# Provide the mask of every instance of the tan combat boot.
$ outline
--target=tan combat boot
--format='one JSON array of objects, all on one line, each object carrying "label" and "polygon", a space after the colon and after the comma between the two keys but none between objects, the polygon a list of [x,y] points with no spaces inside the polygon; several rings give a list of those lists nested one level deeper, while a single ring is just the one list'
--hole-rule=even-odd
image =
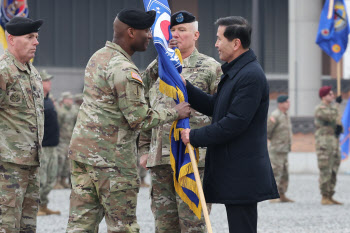
[{"label": "tan combat boot", "polygon": [[278,197],[277,199],[273,199],[268,202],[272,203],[280,203],[281,201]]},{"label": "tan combat boot", "polygon": [[63,188],[64,189],[71,189],[71,185],[65,180],[67,179],[62,179],[60,183],[60,184]]},{"label": "tan combat boot", "polygon": [[47,208],[47,205],[42,205],[44,206],[40,206],[39,209],[37,216],[52,215],[59,215],[62,213],[59,211],[54,211]]},{"label": "tan combat boot", "polygon": [[342,205],[344,204],[333,199],[333,197],[330,197],[330,199],[333,203],[334,204],[338,205]]},{"label": "tan combat boot", "polygon": [[324,205],[332,205],[336,203],[333,203],[331,199],[327,196],[323,195],[322,197],[321,204]]},{"label": "tan combat boot", "polygon": [[41,207],[39,207],[39,209],[37,213],[37,216],[46,216],[46,212],[43,211]]},{"label": "tan combat boot", "polygon": [[61,180],[59,179],[57,179],[55,186],[54,185],[53,189],[64,189],[64,188],[61,184]]},{"label": "tan combat boot", "polygon": [[287,198],[285,194],[281,194],[280,197],[280,201],[283,202],[294,202],[294,201],[288,198]]},{"label": "tan combat boot", "polygon": [[144,178],[142,178],[141,181],[140,187],[144,187],[147,188],[151,186],[145,182]]}]

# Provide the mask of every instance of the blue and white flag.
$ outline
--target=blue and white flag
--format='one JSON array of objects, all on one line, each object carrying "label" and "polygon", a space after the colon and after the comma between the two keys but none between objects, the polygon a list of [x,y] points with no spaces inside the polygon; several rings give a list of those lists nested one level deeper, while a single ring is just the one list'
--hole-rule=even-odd
[{"label": "blue and white flag", "polygon": [[5,37],[5,24],[11,20],[12,18],[17,16],[22,17],[28,17],[29,10],[28,9],[27,0],[1,0],[0,19],[0,43],[4,51],[7,47],[7,43]]},{"label": "blue and white flag", "polygon": [[342,120],[343,130],[343,134],[340,135],[341,156],[342,160],[343,160],[347,159],[350,155],[350,99],[349,99],[346,107],[343,114]]},{"label": "blue and white flag", "polygon": [[[181,55],[177,49],[174,50],[168,47],[168,43],[171,38],[170,26],[171,12],[167,0],[144,0],[144,4],[146,11],[153,10],[157,12],[155,21],[151,29],[155,47],[158,53],[158,71],[160,79],[160,91],[164,94],[174,99],[177,104],[184,101],[188,102],[187,90],[180,76],[182,70],[181,61]],[[199,219],[201,218],[201,205],[191,162],[189,154],[181,139],[180,133],[182,129],[190,128],[189,119],[185,118],[174,122],[171,128],[169,138],[171,144],[170,157],[171,166],[174,172],[174,186],[176,191],[183,201],[188,204],[190,208]],[[199,158],[198,149],[195,149],[195,152],[197,163]]]},{"label": "blue and white flag", "polygon": [[348,17],[344,0],[326,0],[321,14],[318,31],[317,35],[316,42],[321,48],[323,50],[337,62],[339,62],[347,47],[349,30],[349,26]]}]

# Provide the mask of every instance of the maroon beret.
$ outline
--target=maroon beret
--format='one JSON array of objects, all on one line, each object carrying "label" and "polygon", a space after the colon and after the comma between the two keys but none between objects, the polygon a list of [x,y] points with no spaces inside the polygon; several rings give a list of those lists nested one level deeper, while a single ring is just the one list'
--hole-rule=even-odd
[{"label": "maroon beret", "polygon": [[319,97],[321,98],[327,95],[328,95],[332,88],[331,86],[324,86],[320,88],[319,91]]}]

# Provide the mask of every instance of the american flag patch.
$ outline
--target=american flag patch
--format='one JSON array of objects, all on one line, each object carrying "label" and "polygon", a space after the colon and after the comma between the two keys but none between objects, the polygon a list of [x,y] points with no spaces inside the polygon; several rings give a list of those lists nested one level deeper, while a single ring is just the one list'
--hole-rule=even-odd
[{"label": "american flag patch", "polygon": [[137,73],[133,72],[131,72],[131,76],[134,80],[135,79],[140,82],[143,83],[142,79]]}]

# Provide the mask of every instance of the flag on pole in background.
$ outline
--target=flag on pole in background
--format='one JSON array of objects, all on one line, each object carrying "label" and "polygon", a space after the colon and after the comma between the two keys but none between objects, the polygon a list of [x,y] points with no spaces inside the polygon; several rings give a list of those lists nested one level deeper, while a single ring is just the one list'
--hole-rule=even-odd
[{"label": "flag on pole in background", "polygon": [[341,156],[342,160],[343,160],[347,159],[350,155],[350,98],[347,103],[347,105],[344,111],[342,119],[343,130],[343,134],[340,135]]},{"label": "flag on pole in background", "polygon": [[316,42],[321,48],[323,50],[337,62],[339,62],[347,47],[349,30],[349,26],[348,17],[344,0],[326,0],[321,14],[318,31],[317,35]]},{"label": "flag on pole in background", "polygon": [[[168,43],[171,38],[170,25],[170,9],[167,0],[143,0],[146,11],[152,10],[156,11],[156,19],[151,29],[152,31],[153,41],[158,54],[158,71],[160,79],[160,91],[164,94],[174,99],[177,104],[184,101],[188,102],[188,98],[186,88],[182,81],[180,74],[182,70],[180,53],[168,47]],[[192,166],[189,154],[181,139],[180,133],[181,129],[190,128],[189,119],[185,118],[174,122],[171,128],[169,137],[171,145],[170,154],[170,161],[174,176],[174,186],[176,191],[181,198],[190,208],[199,219],[201,218],[201,205]],[[198,149],[195,149],[195,152],[197,163],[199,158]]]},{"label": "flag on pole in background", "polygon": [[3,51],[8,48],[7,47],[7,43],[5,37],[5,24],[10,21],[13,17],[17,16],[24,17],[28,17],[29,10],[28,9],[27,0],[1,0],[0,19],[0,41]]}]

